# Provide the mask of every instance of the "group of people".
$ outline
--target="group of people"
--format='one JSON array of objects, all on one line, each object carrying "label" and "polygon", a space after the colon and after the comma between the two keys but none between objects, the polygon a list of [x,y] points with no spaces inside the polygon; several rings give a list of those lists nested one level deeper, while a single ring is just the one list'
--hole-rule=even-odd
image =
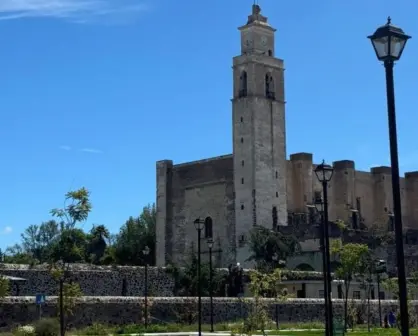
[{"label": "group of people", "polygon": [[384,316],[383,325],[384,328],[394,328],[396,325],[396,317],[393,311],[391,310],[389,313]]}]

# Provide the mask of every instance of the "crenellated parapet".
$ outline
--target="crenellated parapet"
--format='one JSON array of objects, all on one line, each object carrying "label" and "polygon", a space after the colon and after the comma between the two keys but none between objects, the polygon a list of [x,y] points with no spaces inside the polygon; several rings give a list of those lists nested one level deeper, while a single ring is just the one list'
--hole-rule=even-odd
[{"label": "crenellated parapet", "polygon": [[[350,228],[356,230],[373,229],[387,231],[393,231],[393,205],[391,168],[386,166],[372,167],[369,172],[356,170],[354,160],[340,160],[332,163],[334,174],[328,186],[328,194],[329,216],[330,221],[342,220]],[[288,175],[288,211],[292,213],[307,212],[306,204],[311,203],[315,191],[322,193],[322,186],[317,179],[313,171],[317,165],[312,160],[312,154],[308,153],[291,154],[287,163]],[[400,179],[403,223],[405,229],[418,229],[418,172],[405,172],[405,177]]]}]

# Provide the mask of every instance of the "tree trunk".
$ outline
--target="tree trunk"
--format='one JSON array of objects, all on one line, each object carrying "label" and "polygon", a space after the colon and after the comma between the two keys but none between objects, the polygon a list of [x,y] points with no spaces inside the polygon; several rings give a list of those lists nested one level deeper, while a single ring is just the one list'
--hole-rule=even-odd
[{"label": "tree trunk", "polygon": [[345,287],[345,294],[344,311],[344,330],[347,331],[348,313],[348,298],[350,283],[349,281],[344,281]]},{"label": "tree trunk", "polygon": [[370,297],[371,287],[369,283],[368,289],[367,306],[367,318],[368,332],[370,332]]}]

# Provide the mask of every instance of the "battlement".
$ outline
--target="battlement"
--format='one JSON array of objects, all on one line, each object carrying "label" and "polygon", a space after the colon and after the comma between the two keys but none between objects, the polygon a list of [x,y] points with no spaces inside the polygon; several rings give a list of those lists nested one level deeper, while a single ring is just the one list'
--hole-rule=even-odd
[{"label": "battlement", "polygon": [[351,160],[341,160],[339,161],[334,161],[333,164],[333,168],[336,170],[353,169],[355,169],[355,162]]},{"label": "battlement", "polygon": [[232,158],[233,156],[233,154],[225,154],[227,155],[223,155],[215,157],[198,160],[187,162],[176,164],[175,163],[174,168],[180,168],[190,166],[197,165],[209,162],[214,161]]},{"label": "battlement", "polygon": [[391,175],[391,167],[385,166],[380,166],[378,167],[372,167],[370,170],[371,173],[374,174],[384,174]]},{"label": "battlement", "polygon": [[311,161],[312,163],[313,155],[314,154],[309,153],[302,152],[298,153],[295,153],[290,155],[290,160],[293,161]]},{"label": "battlement", "polygon": [[412,172],[406,172],[405,174],[405,178],[408,179],[418,178],[418,171],[414,171]]}]

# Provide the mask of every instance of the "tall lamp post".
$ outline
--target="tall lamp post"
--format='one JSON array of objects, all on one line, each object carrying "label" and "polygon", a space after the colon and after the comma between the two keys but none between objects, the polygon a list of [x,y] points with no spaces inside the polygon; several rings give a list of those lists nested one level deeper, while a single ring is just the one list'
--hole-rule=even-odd
[{"label": "tall lamp post", "polygon": [[[284,260],[279,260],[279,256],[278,256],[277,252],[275,252],[272,257],[273,263],[273,268],[276,269],[276,268],[283,269],[285,266],[286,268],[286,261]],[[277,302],[276,301],[275,308],[275,313],[276,325],[276,329],[279,329],[279,307]]]},{"label": "tall lamp post", "polygon": [[144,250],[142,251],[144,256],[145,262],[145,266],[144,285],[144,322],[145,330],[148,326],[148,256],[150,252],[149,246],[145,246]]},{"label": "tall lamp post", "polygon": [[380,287],[380,283],[381,277],[380,279],[381,274],[386,272],[386,261],[384,260],[377,260],[375,266],[375,270],[377,282],[378,297],[379,317],[379,322],[381,327],[382,325],[382,315],[381,306]]},{"label": "tall lamp post", "polygon": [[407,302],[407,290],[404,258],[402,222],[400,186],[399,166],[398,157],[397,134],[396,122],[395,101],[393,70],[394,62],[399,60],[402,54],[407,41],[411,37],[405,34],[403,30],[391,24],[391,19],[389,16],[386,25],[379,27],[372,36],[367,36],[371,41],[378,60],[384,63],[386,78],[387,102],[390,148],[392,182],[393,204],[397,261],[398,273],[398,278],[401,324],[402,336],[409,336],[409,322]]},{"label": "tall lamp post", "polygon": [[320,221],[318,225],[319,232],[320,238],[320,246],[322,257],[322,269],[324,285],[324,302],[325,310],[324,308],[325,314],[325,335],[329,336],[328,332],[329,328],[329,315],[328,310],[329,306],[328,299],[329,295],[328,294],[328,286],[327,265],[327,261],[325,245],[324,229],[323,210],[323,200],[321,194],[317,192],[314,197],[313,204],[308,204],[307,207],[313,209],[318,213],[320,217]]},{"label": "tall lamp post", "polygon": [[207,241],[209,252],[209,282],[210,306],[210,321],[211,327],[210,332],[214,332],[213,310],[213,275],[212,256],[212,251],[213,245],[214,243],[212,238],[209,238]]},{"label": "tall lamp post", "polygon": [[202,330],[202,300],[201,302],[202,294],[201,273],[201,233],[204,228],[205,222],[205,221],[199,218],[197,218],[194,222],[195,227],[197,231],[197,235],[198,243],[197,241],[198,251],[197,253],[198,255],[197,280],[198,290],[198,335],[201,336]]},{"label": "tall lamp post", "polygon": [[[333,173],[333,169],[330,165],[326,165],[324,161],[316,167],[314,171],[319,181],[321,182],[323,191],[322,214],[322,224],[323,228],[326,264],[326,268],[327,284],[326,283],[327,290],[325,294],[326,296],[326,303],[328,306],[327,310],[328,316],[328,324],[327,328],[328,336],[333,336],[333,320],[332,297],[331,269],[330,262],[329,230],[328,211],[328,184],[332,177]],[[317,206],[319,207],[319,203]]]}]

